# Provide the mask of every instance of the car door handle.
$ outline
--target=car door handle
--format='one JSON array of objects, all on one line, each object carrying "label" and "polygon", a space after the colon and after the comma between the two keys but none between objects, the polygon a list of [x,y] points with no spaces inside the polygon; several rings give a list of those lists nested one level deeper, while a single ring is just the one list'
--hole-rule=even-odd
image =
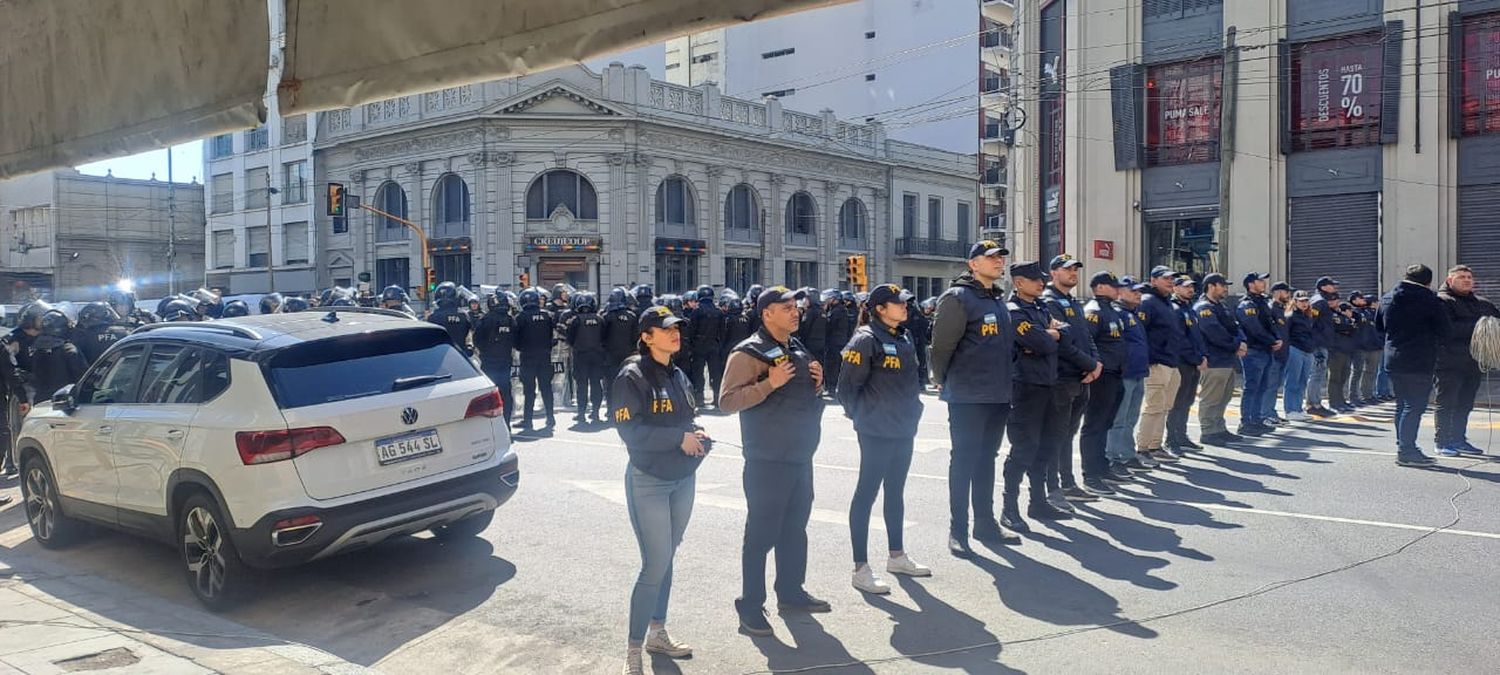
[{"label": "car door handle", "polygon": [[166,432],[166,436],[171,439],[180,439],[185,436],[185,432],[182,430],[173,429]]},{"label": "car door handle", "polygon": [[112,426],[100,426],[97,431],[97,435],[111,435],[113,430]]}]

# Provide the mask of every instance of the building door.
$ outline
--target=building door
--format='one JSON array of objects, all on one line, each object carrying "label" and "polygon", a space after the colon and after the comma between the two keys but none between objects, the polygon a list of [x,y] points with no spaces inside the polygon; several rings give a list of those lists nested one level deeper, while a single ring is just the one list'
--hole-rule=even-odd
[{"label": "building door", "polygon": [[376,279],[378,288],[383,289],[389,286],[394,285],[404,289],[410,288],[411,279],[409,271],[410,260],[404,256],[399,258],[389,258],[376,260]]},{"label": "building door", "polygon": [[1163,265],[1198,278],[1219,269],[1215,237],[1218,226],[1218,217],[1187,218],[1148,221],[1145,269],[1149,270],[1157,265]]},{"label": "building door", "polygon": [[472,283],[472,260],[468,251],[451,253],[434,253],[431,257],[431,262],[438,282],[452,282],[461,287],[469,287]]},{"label": "building door", "polygon": [[681,294],[694,289],[698,286],[698,256],[693,254],[673,253],[657,253],[656,260],[655,291],[660,295],[666,293]]},{"label": "building door", "polygon": [[1317,279],[1323,276],[1330,276],[1342,282],[1341,293],[1345,295],[1354,291],[1374,292],[1379,290],[1379,193],[1295,197],[1288,204],[1289,281],[1294,287],[1312,290]]},{"label": "building door", "polygon": [[1473,267],[1474,275],[1480,284],[1489,287],[1482,290],[1492,297],[1496,294],[1495,284],[1500,284],[1500,227],[1500,184],[1462,186],[1458,190],[1458,262]]},{"label": "building door", "polygon": [[536,283],[541,287],[547,289],[558,283],[564,283],[576,289],[587,290],[591,288],[587,260],[582,257],[541,257],[538,263],[538,273]]}]

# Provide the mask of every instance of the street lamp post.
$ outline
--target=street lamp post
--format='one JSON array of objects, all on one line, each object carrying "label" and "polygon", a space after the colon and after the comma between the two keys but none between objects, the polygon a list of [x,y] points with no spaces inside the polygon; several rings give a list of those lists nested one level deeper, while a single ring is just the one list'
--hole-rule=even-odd
[{"label": "street lamp post", "polygon": [[274,238],[272,235],[272,204],[272,196],[279,194],[278,188],[268,186],[267,191],[267,207],[266,223],[268,243],[267,258],[267,265],[269,292],[275,292],[276,287],[275,285],[274,244]]}]

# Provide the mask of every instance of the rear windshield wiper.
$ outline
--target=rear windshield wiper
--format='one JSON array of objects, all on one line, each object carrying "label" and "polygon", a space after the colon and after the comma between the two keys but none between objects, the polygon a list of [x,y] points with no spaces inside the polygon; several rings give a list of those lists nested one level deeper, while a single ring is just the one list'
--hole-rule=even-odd
[{"label": "rear windshield wiper", "polygon": [[404,390],[451,379],[453,375],[445,373],[443,374],[434,374],[410,376],[398,378],[393,381],[391,388],[392,392]]}]

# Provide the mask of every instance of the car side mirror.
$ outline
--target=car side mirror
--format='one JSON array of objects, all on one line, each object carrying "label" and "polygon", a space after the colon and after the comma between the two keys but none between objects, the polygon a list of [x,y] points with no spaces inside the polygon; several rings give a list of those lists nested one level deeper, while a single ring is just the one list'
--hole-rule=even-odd
[{"label": "car side mirror", "polygon": [[74,394],[74,385],[66,385],[55,392],[51,398],[51,402],[54,408],[65,413],[71,413],[77,408],[77,404]]}]

